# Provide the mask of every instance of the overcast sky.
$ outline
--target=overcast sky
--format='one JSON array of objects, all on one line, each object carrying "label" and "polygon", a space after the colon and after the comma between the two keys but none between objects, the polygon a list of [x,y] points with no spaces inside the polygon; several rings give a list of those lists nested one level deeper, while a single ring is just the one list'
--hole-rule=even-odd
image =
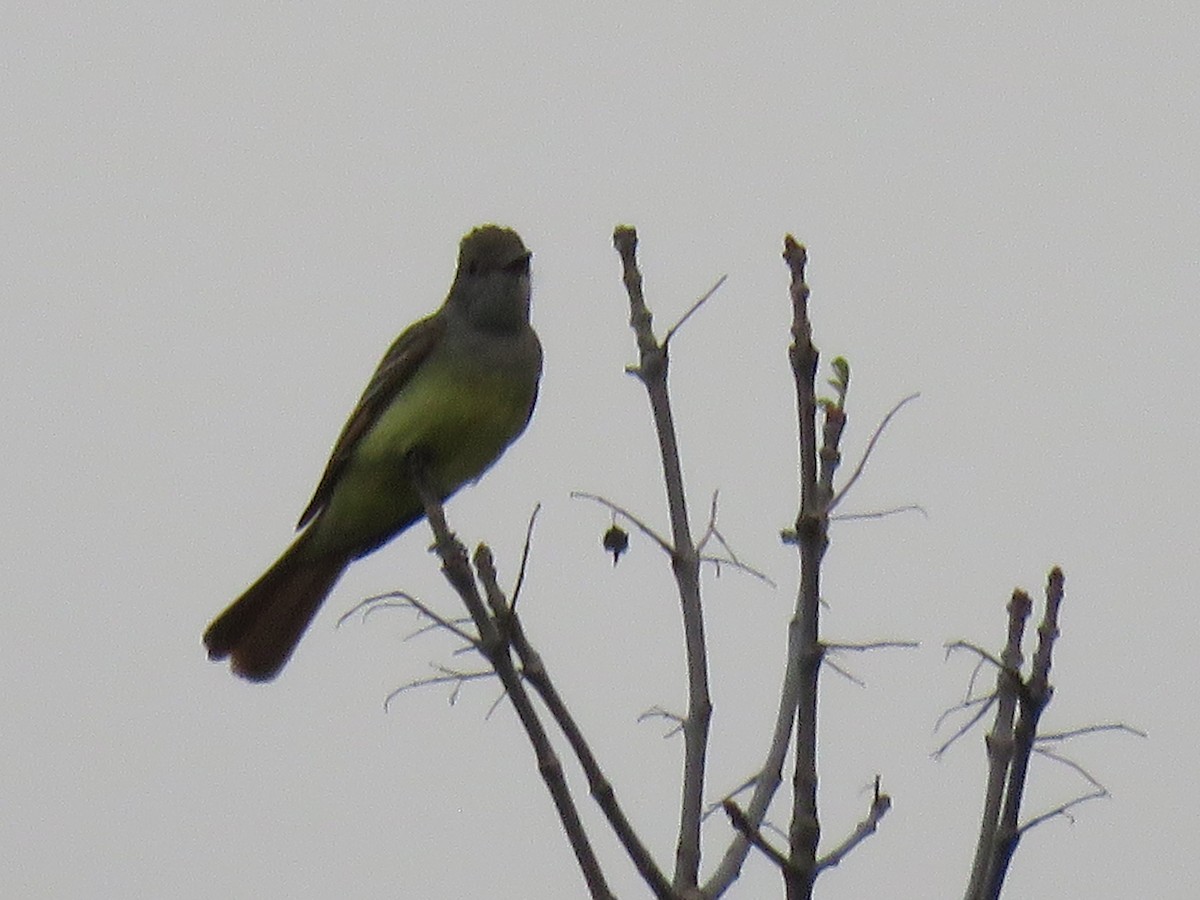
[{"label": "overcast sky", "polygon": [[[842,660],[867,689],[825,671],[819,759],[825,848],[865,814],[876,773],[895,801],[879,832],[819,882],[819,897],[960,897],[970,862],[986,764],[979,730],[935,762],[935,719],[965,691],[971,662],[942,659],[942,643],[961,637],[999,649],[1009,591],[1021,584],[1038,597],[1051,564],[1068,576],[1047,730],[1124,720],[1150,737],[1090,736],[1064,749],[1113,793],[1029,834],[1013,862],[1009,897],[1172,897],[1197,880],[1197,584],[1200,173],[1199,14],[1194,4],[1046,4],[856,3],[835,12],[801,3],[482,4],[197,4],[184,11],[136,0],[119,4],[25,4],[3,16],[0,110],[0,456],[0,587],[0,892],[12,897],[576,897],[585,890],[516,720],[492,683],[406,693],[384,711],[384,696],[439,663],[472,667],[445,635],[406,640],[419,623],[398,611],[334,623],[363,596],[400,587],[454,613],[422,524],[347,573],[278,682],[251,686],[204,658],[203,627],[284,549],[345,417],[392,337],[444,298],[461,234],[486,220],[516,227],[534,252],[534,319],[547,353],[541,398],[529,430],[485,480],[449,505],[450,522],[469,544],[487,539],[511,581],[531,507],[543,504],[522,602],[527,629],[580,718],[631,816],[665,867],[672,862],[681,745],[641,711],[685,708],[680,628],[666,560],[640,538],[616,569],[598,545],[609,516],[568,492],[600,492],[665,530],[662,486],[644,394],[622,368],[635,359],[610,231],[617,222],[638,226],[648,299],[661,332],[723,273],[729,282],[674,341],[671,374],[692,511],[700,524],[718,488],[724,537],[778,588],[727,570],[704,580],[715,708],[708,800],[749,778],[765,751],[795,587],[795,554],[776,537],[796,513],[794,399],[786,362],[789,310],[781,241],[789,230],[809,246],[816,344],[853,365],[846,454],[860,454],[876,422],[906,393],[922,392],[888,430],[846,511],[920,504],[928,514],[835,525],[823,582],[829,640],[918,639],[922,649]],[[1088,789],[1066,769],[1037,759],[1025,809],[1032,816]],[[647,895],[569,769],[616,892]],[[731,897],[780,896],[776,873],[753,855]],[[706,826],[706,872],[730,837],[719,815]]]}]

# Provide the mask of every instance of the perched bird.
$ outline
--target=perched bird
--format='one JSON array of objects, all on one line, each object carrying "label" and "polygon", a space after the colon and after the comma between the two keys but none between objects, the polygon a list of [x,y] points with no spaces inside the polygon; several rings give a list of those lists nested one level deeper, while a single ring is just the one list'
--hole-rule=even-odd
[{"label": "perched bird", "polygon": [[446,300],[437,311],[407,328],[388,350],[340,434],[320,482],[297,527],[300,534],[277,562],[209,625],[203,639],[212,660],[230,658],[234,673],[253,681],[271,681],[283,667],[320,606],[350,562],[373,551],[425,516],[422,504],[411,480],[412,460],[419,461],[426,482],[445,500],[466,483],[478,479],[527,426],[536,400],[543,352],[530,322],[530,254],[514,230],[486,224],[471,231],[461,241],[456,275]]}]

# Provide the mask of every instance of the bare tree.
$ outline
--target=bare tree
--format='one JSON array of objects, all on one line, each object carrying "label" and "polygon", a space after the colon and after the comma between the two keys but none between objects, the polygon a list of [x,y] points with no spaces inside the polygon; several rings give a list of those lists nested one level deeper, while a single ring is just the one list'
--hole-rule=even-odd
[{"label": "bare tree", "polygon": [[[448,620],[413,597],[397,594],[375,600],[412,606],[439,628],[451,631],[486,659],[488,671],[468,672],[448,668],[402,689],[449,681],[457,685],[492,673],[499,679],[533,747],[536,762],[592,897],[613,897],[550,738],[550,723],[561,732],[587,779],[591,795],[653,896],[666,900],[718,898],[729,892],[750,852],[758,852],[778,868],[787,900],[811,898],[820,872],[840,863],[878,828],[892,805],[878,775],[869,805],[858,825],[821,854],[821,822],[817,801],[817,712],[820,678],[830,650],[917,646],[907,640],[833,645],[821,637],[821,570],[832,514],[860,476],[885,427],[911,396],[900,401],[876,428],[862,459],[841,485],[837,485],[850,372],[844,359],[833,360],[833,399],[817,398],[818,357],[809,316],[805,248],[788,235],[783,243],[792,312],[790,359],[796,394],[800,471],[796,518],[781,538],[797,549],[797,589],[773,729],[764,739],[762,765],[740,789],[721,801],[729,822],[729,842],[715,868],[702,880],[701,843],[712,708],[700,574],[704,564],[734,567],[764,578],[736,557],[717,527],[716,500],[698,537],[689,516],[668,382],[669,348],[680,327],[720,288],[723,278],[657,340],[638,265],[636,231],[621,225],[614,232],[639,360],[629,370],[646,388],[658,443],[668,506],[670,535],[658,535],[638,514],[594,494],[575,495],[607,507],[615,523],[603,542],[617,561],[628,540],[621,521],[661,548],[673,573],[683,622],[688,700],[686,714],[674,717],[682,737],[681,797],[674,864],[669,868],[654,858],[631,825],[609,780],[525,631],[517,609],[530,542],[511,598],[500,588],[490,551],[482,544],[471,557],[450,531],[434,491],[421,490],[445,576],[468,610],[469,619]],[[1038,722],[1053,694],[1049,676],[1065,580],[1057,567],[1049,574],[1045,610],[1028,676],[1022,675],[1022,638],[1033,606],[1028,595],[1018,589],[1009,601],[1007,638],[999,658],[965,639],[948,645],[948,652],[970,653],[997,672],[995,690],[980,697],[971,693],[942,719],[961,713],[966,720],[937,752],[943,753],[994,708],[997,713],[986,743],[989,766],[978,846],[965,897],[970,900],[998,897],[1019,839],[1032,827],[1106,792],[1095,778],[1051,748],[1063,740],[1096,730],[1129,728],[1122,725],[1093,726],[1055,735],[1038,735]],[[1078,798],[1021,823],[1019,815],[1030,760],[1037,753],[1074,768],[1092,787]],[[786,846],[776,847],[762,826],[783,782],[788,749],[794,750]],[[414,464],[413,481],[423,486],[423,472]]]}]

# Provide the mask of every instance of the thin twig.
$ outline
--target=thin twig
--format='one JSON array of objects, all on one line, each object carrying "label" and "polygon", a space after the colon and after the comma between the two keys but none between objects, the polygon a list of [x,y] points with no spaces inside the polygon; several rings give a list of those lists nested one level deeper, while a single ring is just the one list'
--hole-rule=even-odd
[{"label": "thin twig", "polygon": [[535,505],[528,521],[517,578],[512,593],[511,605],[514,612],[520,596],[520,592],[524,582],[531,551],[533,529],[541,508],[540,502]]},{"label": "thin twig", "polygon": [[1060,741],[1084,735],[1103,732],[1116,731],[1125,732],[1141,738],[1148,738],[1148,733],[1130,726],[1123,723],[1108,723],[1086,726],[1061,732],[1041,733],[1037,737],[1038,743]]},{"label": "thin twig", "polygon": [[935,731],[954,712],[967,709],[978,704],[979,709],[938,748],[931,755],[935,760],[945,754],[954,743],[970,731],[990,710],[998,697],[995,693],[969,700],[950,710],[945,711],[939,717],[935,726]]},{"label": "thin twig", "polygon": [[[364,619],[379,608],[403,608],[412,597],[403,591],[391,591],[364,598],[341,615],[335,623],[335,627],[339,628],[353,616],[361,611]],[[385,602],[394,600],[405,601],[397,603]]]},{"label": "thin twig", "polygon": [[[467,619],[450,620],[442,616],[430,607],[414,597],[406,595],[405,599],[400,603],[395,605],[402,607],[406,605],[414,609],[422,616],[432,621],[435,628],[439,628],[449,631],[459,637],[470,648],[478,649],[480,644],[479,638],[464,630],[460,625],[471,620]],[[423,633],[429,629],[420,629],[416,634]]]},{"label": "thin twig", "polygon": [[468,681],[495,677],[495,672],[491,670],[472,672],[462,672],[450,669],[439,665],[434,667],[443,674],[411,681],[394,689],[384,699],[384,709],[389,710],[392,702],[403,693],[416,689],[450,683],[456,685],[449,701],[452,706],[456,704],[462,685]]},{"label": "thin twig", "polygon": [[866,681],[853,674],[833,659],[832,655],[840,651],[859,652],[867,652],[882,649],[914,649],[919,647],[919,643],[911,641],[878,641],[865,643],[824,643],[825,653],[822,660],[825,665],[854,684],[863,688],[867,687]]},{"label": "thin twig", "polygon": [[880,791],[880,778],[876,775],[872,803],[867,816],[859,822],[850,835],[831,851],[817,861],[817,871],[819,872],[838,865],[852,850],[877,830],[878,824],[891,807],[891,797]]},{"label": "thin twig", "polygon": [[830,520],[841,522],[868,520],[877,520],[909,512],[919,512],[924,518],[929,518],[928,513],[922,506],[913,504],[906,505],[873,512],[839,514],[830,516]]},{"label": "thin twig", "polygon": [[[718,506],[718,492],[714,490],[710,504],[710,515],[703,534],[697,543],[697,551],[700,555],[700,563],[712,563],[719,573],[720,566],[724,565],[755,577],[774,588],[775,584],[766,574],[742,562],[716,526]],[[726,553],[725,557],[705,554],[704,549],[710,540],[715,540]]]},{"label": "thin twig", "polygon": [[825,642],[826,651],[841,651],[864,652],[882,649],[919,649],[921,643],[917,641],[892,640],[859,643],[835,643]]},{"label": "thin twig", "polygon": [[636,516],[624,508],[598,495],[585,492],[571,491],[570,498],[590,500],[605,507],[626,520],[653,541],[666,553],[670,555],[672,551],[670,544],[649,526],[643,522]]},{"label": "thin twig", "polygon": [[869,440],[868,444],[853,473],[829,502],[828,511],[831,512],[842,501],[861,475],[874,449],[877,442],[892,419],[905,405],[919,397],[920,393],[914,393],[900,400],[884,417]]},{"label": "thin twig", "polygon": [[711,803],[706,808],[704,816],[706,820],[717,811],[723,809],[723,805],[727,800],[731,800],[755,785],[758,779],[757,774],[746,780],[740,785],[727,793],[721,799]]},{"label": "thin twig", "polygon": [[776,583],[764,573],[752,567],[733,558],[707,555],[700,555],[699,563],[712,565],[719,577],[721,567],[726,567],[755,578],[772,588],[777,588]]},{"label": "thin twig", "polygon": [[656,718],[664,719],[673,723],[673,727],[663,735],[664,739],[671,737],[683,731],[686,723],[686,718],[661,707],[656,706],[641,713],[637,718],[637,722],[641,723]]},{"label": "thin twig", "polygon": [[717,280],[683,315],[677,322],[668,329],[662,343],[665,348],[677,331],[679,331],[687,320],[721,288],[726,281],[728,276],[723,274]]},{"label": "thin twig", "polygon": [[1103,785],[1080,764],[1047,748],[1041,748],[1035,747],[1033,752],[1043,757],[1051,760],[1069,768],[1095,788],[1104,789]]},{"label": "thin twig", "polygon": [[968,651],[973,653],[994,666],[996,669],[1003,669],[1004,665],[1001,661],[982,648],[972,643],[960,640],[945,644],[946,656],[949,657],[954,651]]},{"label": "thin twig", "polygon": [[761,852],[782,871],[790,872],[794,869],[787,856],[772,846],[761,833],[749,820],[745,814],[732,800],[727,799],[722,802],[721,806],[729,817],[732,825],[749,843]]},{"label": "thin twig", "polygon": [[867,688],[865,680],[859,678],[835,662],[826,655],[823,659],[823,664],[852,683],[861,688]]},{"label": "thin twig", "polygon": [[1032,819],[1020,826],[1019,830],[1022,835],[1031,829],[1053,818],[1062,816],[1073,822],[1073,818],[1067,813],[1072,808],[1090,800],[1101,799],[1111,796],[1109,792],[1102,787],[1091,793],[1078,797]]}]

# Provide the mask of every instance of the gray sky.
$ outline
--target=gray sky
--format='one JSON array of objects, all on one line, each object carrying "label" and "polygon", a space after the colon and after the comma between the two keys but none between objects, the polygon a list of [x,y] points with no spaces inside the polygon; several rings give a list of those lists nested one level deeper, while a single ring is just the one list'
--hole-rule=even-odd
[{"label": "gray sky", "polygon": [[[721,489],[721,529],[741,556],[779,582],[776,591],[728,570],[705,580],[715,711],[709,798],[746,779],[764,754],[794,586],[794,555],[776,537],[794,514],[794,404],[785,358],[789,310],[780,247],[787,230],[809,245],[817,345],[854,366],[846,453],[860,453],[876,421],[905,393],[923,392],[886,435],[847,510],[920,503],[930,514],[836,526],[825,572],[830,640],[919,639],[923,649],[846,660],[867,690],[826,673],[822,698],[821,797],[827,847],[864,815],[876,772],[896,802],[879,833],[819,883],[821,897],[958,896],[966,880],[982,788],[984,753],[978,731],[935,763],[933,722],[966,688],[968,661],[942,662],[941,643],[959,637],[998,647],[1013,585],[1039,593],[1048,567],[1063,564],[1068,581],[1049,730],[1123,719],[1151,739],[1093,736],[1066,749],[1114,794],[1029,834],[1015,861],[1008,894],[1024,898],[1172,896],[1195,879],[1196,637],[1197,394],[1200,13],[1190,4],[1009,5],[858,3],[836,12],[777,2],[734,13],[719,4],[440,4],[436,10],[210,4],[167,15],[162,4],[26,5],[5,15],[0,140],[0,335],[3,591],[0,613],[0,857],[7,897],[564,897],[585,892],[515,719],[492,685],[408,693],[383,712],[387,692],[453,658],[447,637],[403,641],[417,623],[399,612],[333,625],[362,596],[401,587],[453,612],[422,525],[348,572],[278,683],[251,687],[203,657],[202,628],[283,550],[343,421],[388,342],[445,296],[459,235],[484,220],[515,226],[535,253],[535,320],[547,352],[541,399],[530,430],[487,478],[450,505],[451,523],[469,543],[487,538],[511,579],[532,504],[543,504],[523,603],[527,627],[586,728],[633,819],[666,866],[673,850],[680,747],[639,712],[684,706],[678,615],[665,560],[640,539],[615,571],[597,543],[608,516],[567,493],[592,490],[666,523],[645,397],[622,369],[634,356],[610,233],[618,221],[638,226],[649,300],[663,329],[724,272],[730,281],[673,344],[672,376],[692,508],[701,523],[712,490]],[[1062,769],[1038,761],[1025,808],[1035,814],[1086,788]],[[618,894],[645,894],[570,770]],[[732,896],[778,896],[776,874],[753,856]],[[730,835],[716,817],[707,827],[707,871]]]}]

